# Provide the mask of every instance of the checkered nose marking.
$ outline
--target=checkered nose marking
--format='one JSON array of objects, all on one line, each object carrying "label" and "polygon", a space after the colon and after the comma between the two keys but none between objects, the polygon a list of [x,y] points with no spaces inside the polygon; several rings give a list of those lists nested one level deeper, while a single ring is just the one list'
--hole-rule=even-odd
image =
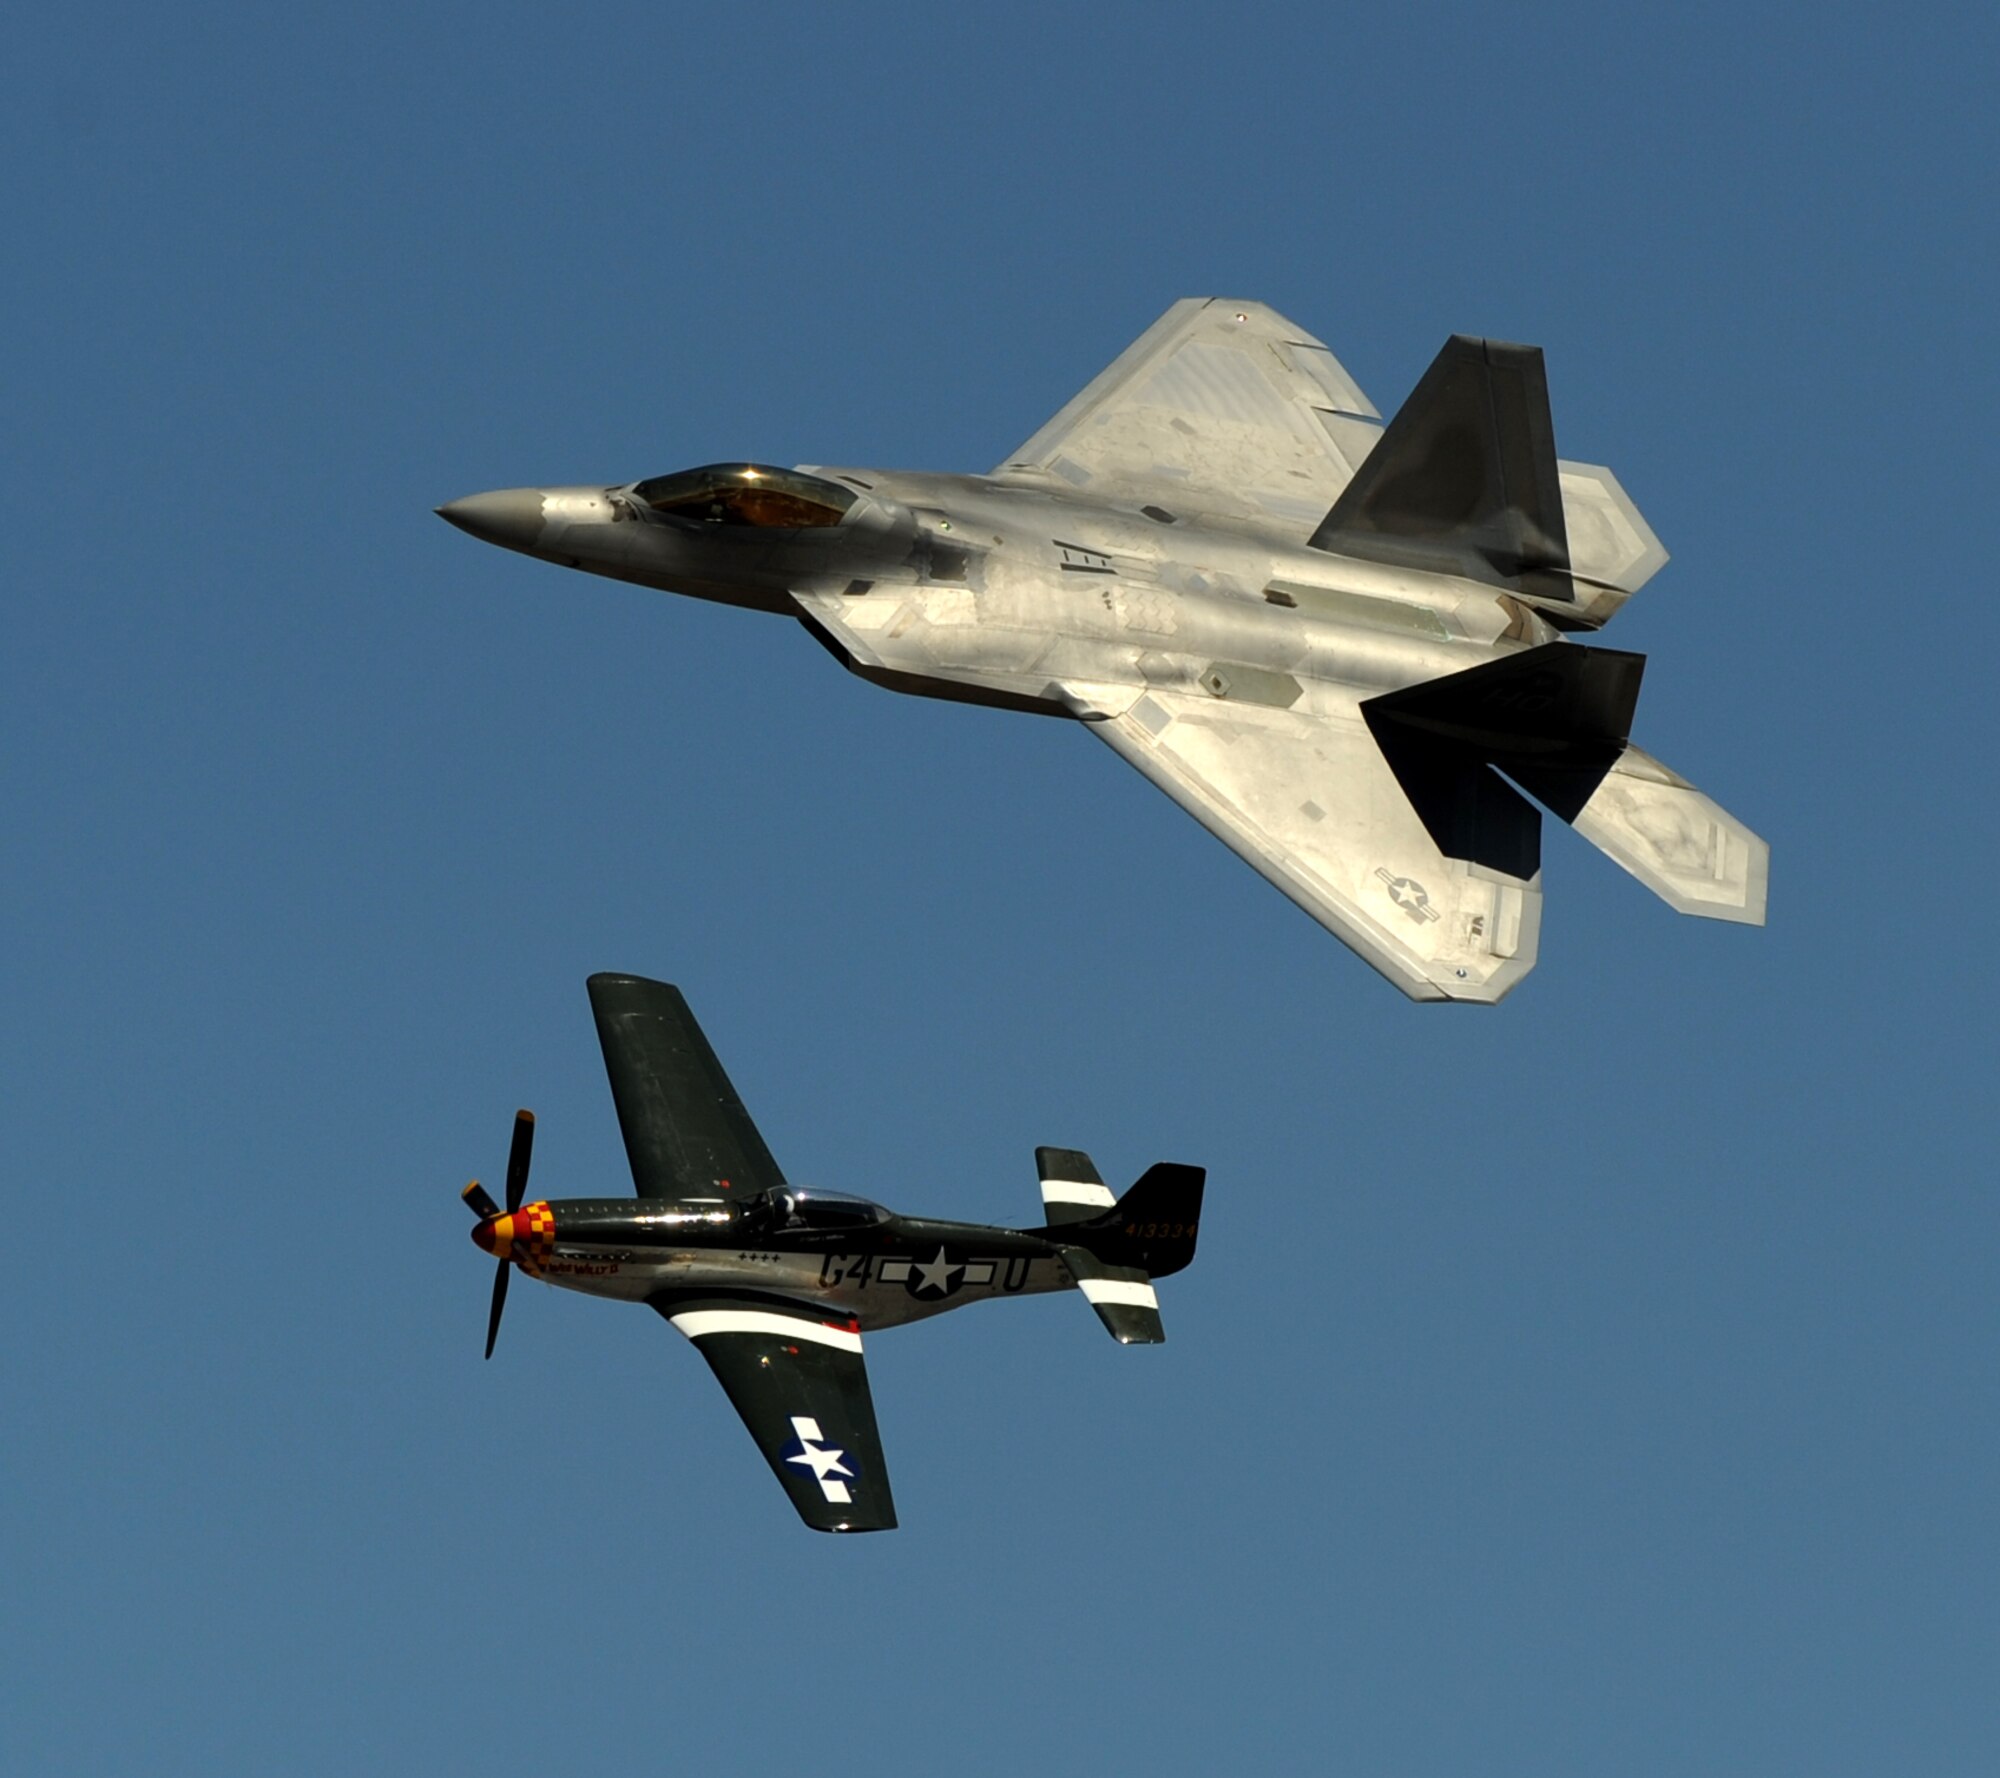
[{"label": "checkered nose marking", "polygon": [[522,1206],[519,1211],[481,1220],[472,1231],[472,1239],[481,1249],[504,1261],[510,1259],[532,1274],[551,1256],[554,1243],[554,1219],[552,1211],[546,1201]]}]

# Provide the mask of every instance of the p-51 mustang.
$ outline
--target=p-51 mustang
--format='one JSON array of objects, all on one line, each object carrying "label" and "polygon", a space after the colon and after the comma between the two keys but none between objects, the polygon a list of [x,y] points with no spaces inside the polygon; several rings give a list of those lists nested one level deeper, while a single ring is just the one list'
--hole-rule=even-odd
[{"label": "p-51 mustang", "polygon": [[439,513],[476,537],[562,565],[693,596],[793,616],[859,676],[896,690],[1075,718],[1413,999],[1496,1002],[1534,966],[1542,910],[1539,801],[1683,913],[1762,924],[1769,850],[1759,836],[1629,741],[1644,656],[1566,644],[1562,633],[1601,628],[1666,560],[1666,552],[1608,468],[1558,460],[1541,350],[1455,335],[1387,425],[1326,346],[1261,303],[1189,299],[1175,305],[1020,448],[985,476],[720,464],[618,485],[504,489],[451,501]]},{"label": "p-51 mustang", "polygon": [[498,1259],[485,1352],[491,1357],[512,1269],[587,1294],[645,1303],[687,1336],[706,1360],[806,1524],[824,1531],[889,1530],[897,1523],[863,1359],[862,1333],[921,1319],[975,1301],[1077,1288],[1121,1344],[1159,1343],[1164,1336],[1153,1279],[1185,1268],[1194,1256],[1205,1174],[1199,1167],[1159,1163],[1116,1200],[1083,1153],[1039,1148],[1045,1225],[1025,1230],[898,1216],[862,1198],[789,1186],[676,988],[640,977],[600,973],[587,984],[638,1199],[524,1201],[535,1120],[518,1113],[502,1207],[475,1180],[462,1195],[479,1219],[472,1239]]}]

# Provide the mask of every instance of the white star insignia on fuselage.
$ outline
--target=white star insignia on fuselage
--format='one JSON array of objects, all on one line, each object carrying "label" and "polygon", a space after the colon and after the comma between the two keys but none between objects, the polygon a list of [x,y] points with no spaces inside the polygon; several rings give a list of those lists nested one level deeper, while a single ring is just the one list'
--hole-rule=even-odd
[{"label": "white star insignia on fuselage", "polygon": [[955,1262],[948,1262],[945,1248],[941,1245],[933,1262],[914,1264],[912,1273],[918,1281],[916,1287],[920,1292],[932,1292],[942,1295],[948,1292],[952,1274],[962,1270],[964,1266]]}]

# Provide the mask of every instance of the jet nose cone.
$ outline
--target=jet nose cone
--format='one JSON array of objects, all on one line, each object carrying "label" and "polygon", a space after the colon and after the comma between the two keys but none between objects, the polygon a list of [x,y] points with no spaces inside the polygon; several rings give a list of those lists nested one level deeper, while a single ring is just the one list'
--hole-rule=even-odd
[{"label": "jet nose cone", "polygon": [[536,546],[543,528],[544,501],[541,489],[517,488],[478,493],[454,500],[436,509],[438,515],[475,538],[505,547],[527,550]]}]

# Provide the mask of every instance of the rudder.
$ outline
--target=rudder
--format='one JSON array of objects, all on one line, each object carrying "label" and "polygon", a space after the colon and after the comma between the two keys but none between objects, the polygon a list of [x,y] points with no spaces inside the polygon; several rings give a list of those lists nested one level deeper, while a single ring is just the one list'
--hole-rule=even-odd
[{"label": "rudder", "polygon": [[1205,1168],[1174,1163],[1157,1163],[1146,1171],[1111,1208],[1087,1222],[1070,1225],[1063,1230],[1065,1239],[1089,1252],[1107,1265],[1140,1270],[1154,1278],[1183,1270],[1194,1258],[1205,1182]]}]

